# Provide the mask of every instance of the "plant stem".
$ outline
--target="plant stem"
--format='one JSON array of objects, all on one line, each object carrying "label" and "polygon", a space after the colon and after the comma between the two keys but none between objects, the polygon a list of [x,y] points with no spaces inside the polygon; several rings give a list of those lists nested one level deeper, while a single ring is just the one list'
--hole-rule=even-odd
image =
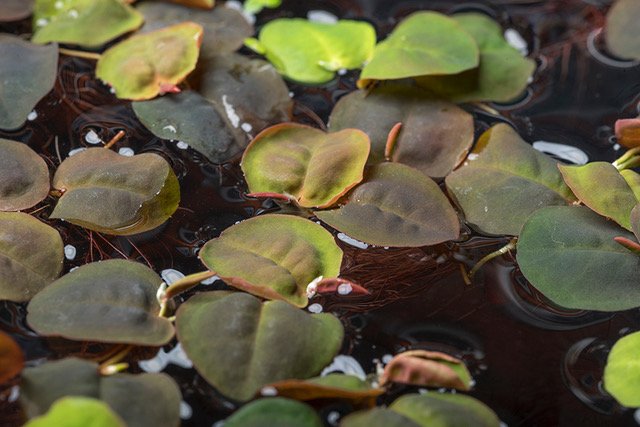
[{"label": "plant stem", "polygon": [[125,135],[125,132],[121,130],[106,144],[105,144],[104,148],[108,149],[110,148]]},{"label": "plant stem", "polygon": [[203,280],[210,278],[216,275],[216,273],[212,271],[208,270],[206,271],[192,274],[180,279],[175,282],[164,291],[164,299],[167,300],[172,298],[194,287],[198,284]]},{"label": "plant stem", "polygon": [[619,158],[612,163],[614,167],[616,167],[619,171],[640,165],[640,147],[636,147],[629,150]]},{"label": "plant stem", "polygon": [[[135,347],[132,345],[127,345],[110,358],[103,362],[99,365],[99,369],[101,373],[105,370],[107,370],[112,366],[119,366],[115,364],[117,364]],[[125,363],[119,365],[127,365],[124,369],[129,365]]]},{"label": "plant stem", "polygon": [[98,60],[101,59],[102,55],[100,54],[69,49],[63,48],[59,48],[59,52],[66,55],[78,57],[86,59]]},{"label": "plant stem", "polygon": [[510,239],[509,243],[503,247],[489,254],[484,257],[477,263],[474,266],[471,270],[468,275],[469,278],[473,278],[477,271],[486,263],[492,259],[505,253],[511,250],[516,248],[517,237],[513,237],[515,238]]}]

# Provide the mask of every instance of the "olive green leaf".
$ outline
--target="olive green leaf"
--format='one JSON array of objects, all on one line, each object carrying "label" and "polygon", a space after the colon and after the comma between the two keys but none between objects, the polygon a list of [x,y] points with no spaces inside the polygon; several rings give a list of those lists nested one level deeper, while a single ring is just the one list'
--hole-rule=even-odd
[{"label": "olive green leaf", "polygon": [[638,20],[640,17],[640,3],[636,0],[617,0],[607,14],[605,28],[605,40],[608,50],[612,52],[616,56],[627,59],[640,59],[640,29],[638,25]]},{"label": "olive green leaf", "polygon": [[50,188],[48,167],[43,159],[25,144],[0,138],[0,211],[16,211],[30,208],[46,198]]},{"label": "olive green leaf", "polygon": [[606,365],[604,371],[604,386],[607,392],[611,394],[618,402],[627,407],[635,408],[640,406],[640,332],[635,332],[620,338],[613,346],[608,356]]},{"label": "olive green leaf", "polygon": [[126,427],[125,422],[106,404],[97,399],[86,397],[70,396],[59,399],[55,402],[46,414],[39,416],[28,421],[25,425],[27,427],[48,427],[52,426],[61,427]]},{"label": "olive green leaf", "polygon": [[293,400],[279,397],[256,400],[244,406],[224,421],[225,427],[260,427],[267,426],[290,427],[321,427],[324,425],[314,409],[309,405]]}]

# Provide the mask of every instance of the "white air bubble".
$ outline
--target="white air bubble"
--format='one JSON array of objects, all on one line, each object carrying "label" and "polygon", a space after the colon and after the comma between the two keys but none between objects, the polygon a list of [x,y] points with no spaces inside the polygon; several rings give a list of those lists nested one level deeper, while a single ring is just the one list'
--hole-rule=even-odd
[{"label": "white air bubble", "polygon": [[200,283],[204,285],[209,285],[214,283],[215,281],[221,279],[217,276],[214,276],[210,277],[201,281]]},{"label": "white air bubble", "polygon": [[28,120],[31,121],[35,120],[38,116],[37,112],[34,110],[30,112],[27,117]]},{"label": "white air bubble", "polygon": [[578,148],[569,145],[544,141],[535,141],[532,145],[534,149],[544,153],[554,155],[559,158],[578,165],[583,165],[587,163],[589,159],[586,153]]},{"label": "white air bubble", "polygon": [[86,147],[80,147],[75,149],[74,149],[69,152],[68,156],[73,156],[73,155],[85,150],[86,150]]},{"label": "white air bubble", "polygon": [[98,135],[94,130],[90,130],[85,136],[85,141],[90,144],[98,144],[102,143],[102,141]]},{"label": "white air bubble", "polygon": [[75,257],[77,252],[75,247],[71,245],[66,245],[64,248],[64,255],[67,260],[73,260]]},{"label": "white air bubble", "polygon": [[338,412],[336,411],[331,411],[327,416],[327,422],[331,425],[338,425],[338,422],[341,416],[342,415]]},{"label": "white air bubble", "polygon": [[169,131],[173,133],[177,133],[177,129],[172,125],[167,125],[162,128],[162,130]]},{"label": "white air bubble", "polygon": [[165,269],[161,271],[161,276],[163,280],[167,285],[171,285],[172,284],[178,280],[184,278],[185,276],[184,274],[177,270],[173,269]]},{"label": "white air bubble", "polygon": [[369,247],[369,245],[363,242],[357,240],[348,236],[343,233],[338,233],[337,237],[344,242],[353,246],[357,247],[361,249],[365,249]]},{"label": "white air bubble", "polygon": [[307,18],[309,21],[327,24],[337,24],[338,20],[337,16],[329,12],[322,10],[312,10],[307,13]]},{"label": "white air bubble", "polygon": [[275,396],[278,394],[277,389],[271,386],[265,386],[267,387],[263,387],[260,391],[260,394],[263,396]]},{"label": "white air bubble", "polygon": [[504,37],[508,44],[520,51],[523,56],[528,55],[527,43],[517,31],[510,28],[504,31]]},{"label": "white air bubble", "polygon": [[353,289],[352,288],[351,284],[347,283],[339,285],[338,290],[337,290],[340,295],[347,295],[351,293]]},{"label": "white air bubble", "polygon": [[390,354],[386,354],[382,356],[382,361],[384,364],[388,364],[393,358],[394,357]]},{"label": "white air bubble", "polygon": [[176,144],[177,147],[181,149],[186,149],[190,146],[188,144],[183,141],[178,141]]},{"label": "white air bubble", "polygon": [[317,313],[321,313],[323,310],[323,308],[321,304],[316,303],[309,305],[308,309],[309,311],[309,312],[317,314]]},{"label": "white air bubble", "polygon": [[180,418],[185,420],[191,418],[193,413],[191,406],[186,403],[187,402],[181,401],[180,404]]},{"label": "white air bubble", "polygon": [[247,123],[243,123],[241,126],[242,130],[246,132],[250,132],[253,129],[251,124]]},{"label": "white air bubble", "polygon": [[131,157],[132,156],[135,154],[133,150],[131,148],[127,147],[123,147],[119,149],[118,153],[123,156]]}]

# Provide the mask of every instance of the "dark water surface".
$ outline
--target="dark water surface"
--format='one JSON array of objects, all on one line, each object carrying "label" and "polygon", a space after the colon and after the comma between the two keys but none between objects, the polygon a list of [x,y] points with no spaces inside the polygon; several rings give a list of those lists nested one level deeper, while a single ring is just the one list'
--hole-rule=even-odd
[{"label": "dark water surface", "polygon": [[[507,254],[485,266],[470,286],[463,282],[460,266],[470,267],[486,254],[508,243],[506,238],[486,238],[465,229],[460,240],[432,247],[409,249],[357,248],[341,243],[346,254],[342,275],[373,290],[368,298],[322,298],[312,301],[321,304],[325,312],[334,311],[346,324],[346,339],[342,353],[354,356],[367,373],[373,373],[377,362],[408,348],[440,349],[465,359],[475,382],[472,394],[491,407],[507,426],[635,426],[634,411],[622,408],[602,390],[602,374],[608,351],[616,339],[640,328],[640,310],[606,313],[567,310],[549,303],[524,280],[514,262],[514,254]],[[476,116],[477,133],[500,121],[512,123],[526,140],[559,143],[579,148],[591,160],[614,160],[621,154],[612,132],[615,119],[637,116],[640,97],[640,66],[615,60],[604,52],[599,31],[610,1],[498,1],[488,2],[348,0],[314,1],[283,1],[282,8],[262,13],[257,24],[278,17],[305,17],[308,10],[325,10],[345,19],[364,19],[374,24],[381,38],[403,17],[419,9],[446,11],[482,10],[521,35],[539,66],[526,95],[510,105],[489,104],[495,111],[468,107]],[[187,274],[203,270],[196,254],[203,244],[236,222],[277,208],[271,203],[245,197],[246,187],[237,162],[214,166],[195,151],[177,148],[174,142],[160,140],[140,126],[129,105],[112,97],[107,88],[93,78],[93,62],[61,55],[56,89],[36,106],[37,117],[16,132],[0,132],[0,137],[22,141],[43,155],[53,170],[70,150],[89,145],[85,140],[91,131],[106,142],[122,129],[127,134],[117,147],[130,147],[135,153],[153,151],[168,158],[180,180],[182,195],[179,211],[161,228],[133,237],[104,236],[58,222],[50,222],[79,253],[65,263],[65,273],[75,266],[105,258],[125,257],[148,263],[157,271],[171,268]],[[25,351],[29,366],[73,354],[88,356],[108,351],[109,347],[40,338],[25,325],[25,305],[0,301],[0,327],[11,334]],[[210,426],[232,413],[234,407],[191,370],[170,363],[165,369],[180,385],[193,416],[183,421],[183,426]],[[355,88],[357,72],[349,72],[323,89],[290,84],[296,103],[295,120],[323,127],[337,99]],[[22,422],[16,398],[18,379],[0,389],[0,426],[19,426]],[[346,403],[318,402],[317,407],[326,420],[354,409]],[[379,401],[388,403],[401,394],[418,388],[396,386]],[[28,22],[0,26],[0,31],[23,33],[30,31]],[[44,220],[52,209],[47,200],[31,210]],[[155,352],[141,350],[135,357],[148,358]],[[225,286],[218,281],[208,288]],[[141,371],[133,362],[131,371]]]}]

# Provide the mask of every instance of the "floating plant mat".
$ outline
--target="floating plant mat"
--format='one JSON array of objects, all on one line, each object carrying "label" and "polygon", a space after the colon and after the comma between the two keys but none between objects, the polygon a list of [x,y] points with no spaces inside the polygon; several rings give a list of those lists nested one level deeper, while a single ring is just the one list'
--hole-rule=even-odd
[{"label": "floating plant mat", "polygon": [[[156,425],[306,425],[451,425],[453,417],[474,425],[634,425],[638,374],[634,364],[640,319],[635,275],[639,264],[640,190],[634,148],[640,68],[614,47],[635,31],[632,3],[487,1],[481,7],[450,1],[383,2],[326,0],[319,2],[243,2],[246,11],[264,6],[252,26],[230,2],[181,1],[102,2],[134,16],[126,30],[100,19],[113,34],[98,29],[82,40],[35,44],[94,0],[36,0],[19,11],[11,1],[0,4],[2,40],[0,44],[18,59],[0,65],[0,102],[7,112],[0,134],[6,152],[0,170],[0,292],[0,420],[9,427],[57,423],[57,418],[94,416],[109,424]],[[325,23],[306,27],[308,38],[268,34],[270,22],[309,17]],[[345,46],[315,31],[342,28],[320,9],[357,24],[362,33]],[[443,52],[458,54],[435,65],[396,59]],[[267,27],[264,56],[241,46],[247,37],[259,38]],[[57,7],[64,13],[56,19],[53,14],[29,16],[33,4]],[[309,85],[294,66],[297,60],[315,61]],[[283,41],[304,48],[298,57],[282,57]],[[403,50],[404,42],[428,37],[441,42]],[[468,274],[483,257],[497,251],[502,254]],[[180,35],[155,32],[177,25]],[[21,66],[28,56],[40,66]]]}]

